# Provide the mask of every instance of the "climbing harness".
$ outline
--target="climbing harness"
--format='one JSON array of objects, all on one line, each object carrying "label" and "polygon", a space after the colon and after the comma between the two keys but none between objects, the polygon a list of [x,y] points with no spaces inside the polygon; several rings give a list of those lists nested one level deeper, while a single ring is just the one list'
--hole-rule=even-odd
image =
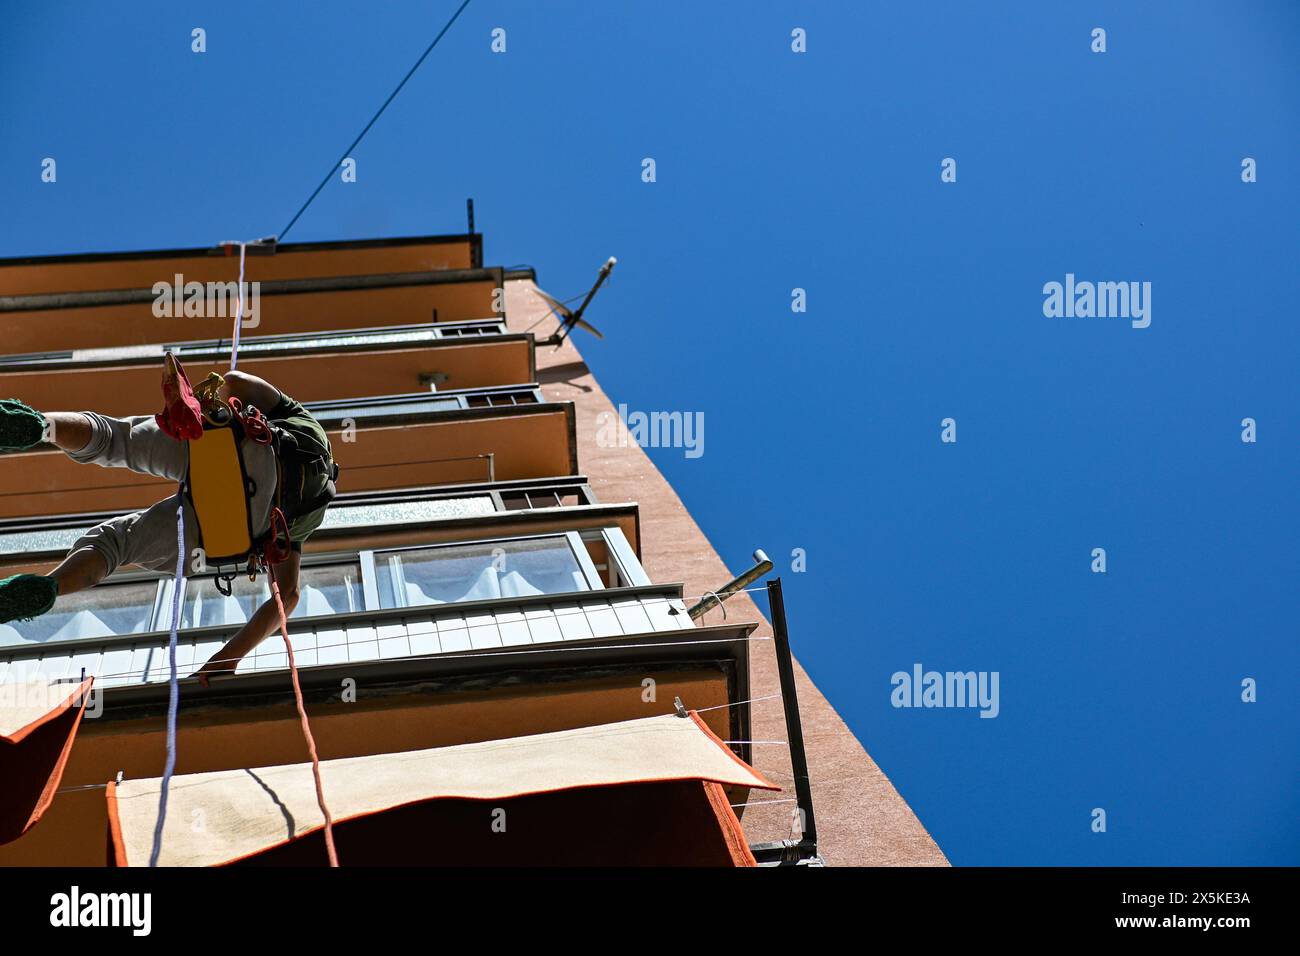
[{"label": "climbing harness", "polygon": [[192,389],[199,402],[202,416],[207,423],[214,426],[222,426],[228,424],[231,418],[231,408],[219,397],[219,391],[226,381],[218,372],[210,372],[206,378]]},{"label": "climbing harness", "polygon": [[[217,591],[229,597],[233,580],[239,573],[247,573],[251,581],[265,565],[285,560],[291,549],[290,518],[309,514],[328,504],[335,497],[338,469],[327,446],[313,436],[269,421],[261,410],[234,397],[224,401],[218,396],[225,379],[213,372],[193,391],[202,411],[203,427],[200,436],[190,441],[189,463],[182,490],[194,509],[198,525],[196,533],[206,566],[215,568]],[[251,503],[258,491],[244,460],[244,441],[271,447],[277,471],[276,491],[267,532],[255,535]],[[180,363],[171,358],[181,377]]]}]

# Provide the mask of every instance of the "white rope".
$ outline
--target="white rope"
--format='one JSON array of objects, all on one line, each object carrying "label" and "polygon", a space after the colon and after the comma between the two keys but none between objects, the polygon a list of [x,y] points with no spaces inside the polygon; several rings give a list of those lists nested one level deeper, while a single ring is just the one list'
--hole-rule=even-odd
[{"label": "white rope", "polygon": [[232,337],[232,342],[230,371],[235,371],[240,340],[240,330],[242,323],[242,318],[245,272],[245,261],[246,243],[241,241],[239,245],[240,249],[240,258],[239,277],[237,297],[237,312]]}]

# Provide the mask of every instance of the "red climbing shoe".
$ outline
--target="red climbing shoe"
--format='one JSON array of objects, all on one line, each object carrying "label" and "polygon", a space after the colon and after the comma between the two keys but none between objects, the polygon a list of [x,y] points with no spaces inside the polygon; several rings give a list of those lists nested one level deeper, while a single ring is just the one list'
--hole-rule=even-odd
[{"label": "red climbing shoe", "polygon": [[168,352],[165,357],[165,365],[162,380],[162,388],[165,404],[164,410],[155,416],[159,428],[178,441],[200,439],[203,433],[201,407],[192,389],[182,366],[172,353]]}]

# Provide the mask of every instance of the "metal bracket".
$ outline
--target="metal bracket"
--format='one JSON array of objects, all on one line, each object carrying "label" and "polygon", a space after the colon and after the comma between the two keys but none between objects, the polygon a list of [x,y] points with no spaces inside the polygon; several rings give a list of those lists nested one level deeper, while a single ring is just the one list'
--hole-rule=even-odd
[{"label": "metal bracket", "polygon": [[[773,564],[762,549],[757,549],[753,554],[754,566],[728,583],[718,591],[704,591],[701,600],[691,607],[687,612],[692,620],[697,619],[714,607],[722,607],[724,601],[773,569]],[[673,608],[670,613],[681,613]],[[724,621],[727,616],[723,607]]]},{"label": "metal bracket", "polygon": [[803,831],[800,839],[754,845],[751,849],[759,861],[780,864],[798,863],[817,858],[817,832],[801,720],[781,584],[781,579],[777,578],[767,584],[774,645],[793,774],[797,808],[802,812]]}]

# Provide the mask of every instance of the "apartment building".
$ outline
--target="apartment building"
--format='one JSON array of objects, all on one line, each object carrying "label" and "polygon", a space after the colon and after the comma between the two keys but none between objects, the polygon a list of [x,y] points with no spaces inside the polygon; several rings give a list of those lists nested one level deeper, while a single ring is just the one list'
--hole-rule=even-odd
[{"label": "apartment building", "polygon": [[[597,442],[600,415],[613,411],[570,338],[555,347],[531,271],[483,267],[481,234],[287,245],[247,259],[247,279],[260,283],[256,325],[241,329],[238,364],[304,402],[328,431],[340,469],[339,496],[304,549],[301,599],[288,624],[343,864],[945,864],[944,857],[901,797],[789,654],[802,641],[796,608],[785,616],[776,583],[770,625],[747,590],[713,601],[733,576],[640,447]],[[0,689],[43,685],[71,692],[93,678],[91,695],[42,715],[0,721],[0,767],[25,782],[0,810],[19,821],[0,848],[0,865],[144,864],[166,749],[171,610],[177,582],[165,575],[125,569],[33,621],[0,625]],[[113,416],[156,412],[162,355],[174,351],[195,381],[230,364],[230,319],[159,308],[160,288],[201,287],[205,304],[239,273],[228,248],[0,260],[0,392],[46,410],[91,408]],[[181,681],[175,769],[161,863],[323,863],[324,853],[283,642],[276,636],[208,688]],[[0,456],[0,574],[49,570],[89,526],[172,494],[173,483],[129,472],[78,465],[50,446]],[[236,577],[222,595],[208,575],[182,581],[177,661],[183,678],[211,655],[269,594],[265,578]]]}]

